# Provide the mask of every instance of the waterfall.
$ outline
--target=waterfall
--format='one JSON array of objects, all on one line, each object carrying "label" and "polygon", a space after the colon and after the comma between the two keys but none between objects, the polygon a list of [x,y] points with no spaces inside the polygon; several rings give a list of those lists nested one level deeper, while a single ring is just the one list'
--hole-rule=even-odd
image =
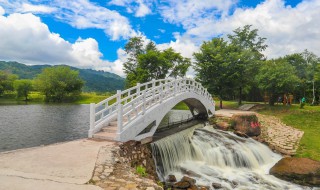
[{"label": "waterfall", "polygon": [[269,170],[275,163],[281,159],[281,156],[272,152],[268,147],[250,138],[242,138],[237,136],[230,132],[221,131],[215,129],[211,126],[204,126],[200,124],[191,128],[164,138],[151,144],[153,154],[157,167],[157,172],[160,179],[165,180],[169,174],[173,174],[179,179],[186,175],[197,180],[197,184],[211,187],[211,183],[219,183],[226,189],[302,189],[304,188],[278,179],[268,174]]}]

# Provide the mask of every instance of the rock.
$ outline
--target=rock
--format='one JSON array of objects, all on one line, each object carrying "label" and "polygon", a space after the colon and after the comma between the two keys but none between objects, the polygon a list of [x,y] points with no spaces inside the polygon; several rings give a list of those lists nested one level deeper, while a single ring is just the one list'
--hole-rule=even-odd
[{"label": "rock", "polygon": [[292,182],[302,185],[311,186],[315,186],[320,187],[320,162],[306,158],[296,158],[288,157],[282,159],[270,169],[270,174],[275,176],[281,179]]},{"label": "rock", "polygon": [[257,117],[254,113],[249,113],[251,114],[234,114],[231,119],[233,120],[235,124],[234,129],[236,131],[238,131],[250,137],[255,136],[257,136],[261,134],[261,131],[260,124]]},{"label": "rock", "polygon": [[212,183],[212,187],[215,189],[219,189],[223,187],[222,186],[220,183]]},{"label": "rock", "polygon": [[223,121],[219,121],[221,122],[218,122],[215,124],[217,129],[223,130],[224,131],[228,131],[231,125],[227,122]]},{"label": "rock", "polygon": [[181,180],[181,181],[188,182],[189,182],[190,185],[195,185],[196,181],[196,180],[187,176],[184,176]]},{"label": "rock", "polygon": [[175,175],[169,175],[167,181],[170,182],[177,182]]},{"label": "rock", "polygon": [[142,145],[145,144],[149,143],[153,141],[153,137],[147,137],[145,138],[140,141]]},{"label": "rock", "polygon": [[204,186],[202,186],[197,188],[200,190],[209,190],[211,188]]},{"label": "rock", "polygon": [[236,135],[244,138],[248,138],[248,134],[247,136],[246,134],[239,131],[235,131],[234,134],[236,134]]},{"label": "rock", "polygon": [[196,185],[192,185],[186,190],[199,190],[199,189]]},{"label": "rock", "polygon": [[176,183],[172,186],[175,188],[182,189],[186,189],[190,187],[191,186],[189,182],[185,181],[181,181]]}]

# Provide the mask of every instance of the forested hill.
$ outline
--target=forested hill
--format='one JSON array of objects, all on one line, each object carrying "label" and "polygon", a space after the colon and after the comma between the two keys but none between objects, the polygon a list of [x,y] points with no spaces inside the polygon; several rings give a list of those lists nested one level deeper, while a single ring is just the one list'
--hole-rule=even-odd
[{"label": "forested hill", "polygon": [[[69,66],[73,70],[78,70],[80,76],[85,82],[84,91],[107,92],[123,89],[124,87],[124,78],[112,73],[102,71],[98,71],[90,69],[81,69]],[[19,79],[32,79],[42,72],[43,69],[49,67],[53,67],[49,65],[34,65],[30,66],[16,62],[10,62],[0,61],[0,70],[3,70],[19,76]]]}]

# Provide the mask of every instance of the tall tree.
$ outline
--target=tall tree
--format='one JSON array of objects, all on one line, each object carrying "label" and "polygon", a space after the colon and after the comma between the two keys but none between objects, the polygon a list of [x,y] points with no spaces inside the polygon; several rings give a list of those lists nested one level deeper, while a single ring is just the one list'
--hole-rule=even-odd
[{"label": "tall tree", "polygon": [[207,88],[210,93],[215,95],[219,97],[220,103],[220,108],[222,108],[222,100],[229,94],[233,91],[234,84],[233,77],[231,73],[234,73],[232,64],[233,65],[236,59],[238,54],[234,54],[233,46],[231,46],[222,38],[215,38],[210,41],[205,42],[201,45],[199,53],[194,53],[195,62],[194,67],[196,74],[196,79],[200,82]]},{"label": "tall tree", "polygon": [[277,99],[277,97],[282,95],[285,93],[292,92],[296,86],[300,82],[299,79],[296,74],[295,68],[286,61],[288,60],[281,58],[273,60],[266,61],[261,67],[260,67],[258,75],[256,77],[257,82],[262,90],[268,92],[269,96],[270,96],[269,101],[269,105],[274,105],[274,104]]},{"label": "tall tree", "polygon": [[128,52],[129,57],[127,61],[124,65],[124,71],[126,75],[126,83],[127,87],[133,86],[137,83],[141,83],[149,81],[153,79],[162,79],[166,77],[183,77],[186,73],[191,64],[190,59],[182,57],[181,54],[176,52],[171,48],[166,49],[162,51],[158,50],[156,46],[152,41],[148,43],[145,47],[143,46],[144,42],[140,37],[134,37],[129,40],[125,47],[127,54]]},{"label": "tall tree", "polygon": [[83,80],[79,77],[79,72],[77,71],[71,70],[70,67],[64,66],[59,66],[55,67],[45,68],[42,72],[42,73],[37,76],[35,80],[36,88],[45,95],[46,99],[46,101],[50,101],[59,102],[63,101],[66,96],[71,96],[75,97],[79,95],[84,84]]},{"label": "tall tree", "polygon": [[235,51],[238,52],[238,58],[234,63],[236,70],[235,76],[234,80],[237,81],[237,86],[239,94],[239,106],[242,102],[243,89],[251,85],[253,81],[254,75],[258,69],[261,61],[265,60],[265,56],[263,55],[263,51],[268,47],[265,43],[266,38],[260,37],[257,29],[251,29],[251,25],[247,25],[242,28],[238,28],[232,32],[234,34],[227,35]]}]

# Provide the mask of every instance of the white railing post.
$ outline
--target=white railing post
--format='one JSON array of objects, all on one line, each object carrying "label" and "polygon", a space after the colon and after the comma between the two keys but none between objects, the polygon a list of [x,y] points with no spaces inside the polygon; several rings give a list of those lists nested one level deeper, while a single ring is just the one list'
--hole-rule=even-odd
[{"label": "white railing post", "polygon": [[136,91],[138,97],[140,94],[140,83],[137,83],[137,90]]},{"label": "white railing post", "polygon": [[142,115],[145,113],[146,109],[146,90],[144,90],[143,93],[143,104],[142,111]]},{"label": "white railing post", "polygon": [[175,80],[173,81],[174,85],[174,96],[176,96],[177,90],[177,80]]},{"label": "white railing post", "polygon": [[120,134],[122,130],[122,111],[121,96],[121,90],[117,90],[117,112],[118,110],[117,117],[117,133],[119,133]]},{"label": "white railing post", "polygon": [[160,103],[162,103],[162,102],[163,96],[162,98],[163,94],[163,84],[164,83],[160,82]]},{"label": "white railing post", "polygon": [[89,138],[92,138],[94,132],[95,124],[95,103],[90,103],[90,124],[89,135],[88,133]]}]

